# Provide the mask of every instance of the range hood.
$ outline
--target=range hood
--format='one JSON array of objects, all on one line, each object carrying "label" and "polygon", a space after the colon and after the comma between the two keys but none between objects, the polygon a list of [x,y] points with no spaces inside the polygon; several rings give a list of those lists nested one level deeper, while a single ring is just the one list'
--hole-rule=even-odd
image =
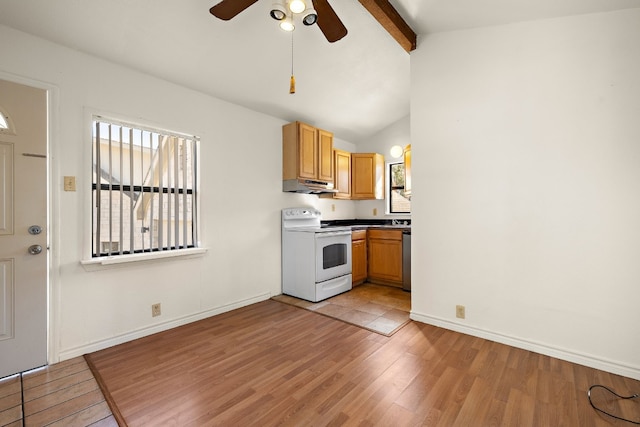
[{"label": "range hood", "polygon": [[333,193],[337,193],[333,183],[324,181],[305,179],[291,179],[287,180],[283,180],[283,191],[286,192],[312,194]]}]

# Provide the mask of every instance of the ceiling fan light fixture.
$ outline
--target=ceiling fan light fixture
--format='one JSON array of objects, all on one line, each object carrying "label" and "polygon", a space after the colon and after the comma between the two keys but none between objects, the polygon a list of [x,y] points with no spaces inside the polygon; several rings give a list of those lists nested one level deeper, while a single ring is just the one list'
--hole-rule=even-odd
[{"label": "ceiling fan light fixture", "polygon": [[289,32],[294,31],[295,27],[293,20],[291,16],[287,16],[285,19],[280,21],[280,28],[285,31]]},{"label": "ceiling fan light fixture", "polygon": [[304,25],[309,26],[315,24],[317,21],[317,13],[313,7],[308,7],[303,13],[302,17],[302,21]]},{"label": "ceiling fan light fixture", "polygon": [[294,13],[301,13],[306,10],[306,5],[304,1],[302,0],[291,0],[289,3],[289,9]]},{"label": "ceiling fan light fixture", "polygon": [[270,11],[270,16],[274,19],[280,21],[281,21],[286,18],[286,9],[283,0],[279,0],[281,1],[276,1],[274,2]]}]

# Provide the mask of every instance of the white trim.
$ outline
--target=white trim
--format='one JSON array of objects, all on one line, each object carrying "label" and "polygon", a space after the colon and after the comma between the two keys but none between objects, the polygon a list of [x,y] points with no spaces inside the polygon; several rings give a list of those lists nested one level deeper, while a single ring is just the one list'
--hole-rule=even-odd
[{"label": "white trim", "polygon": [[267,300],[272,296],[271,293],[264,293],[251,298],[241,300],[225,305],[201,312],[141,328],[135,330],[130,332],[106,339],[94,341],[89,343],[67,349],[61,350],[59,354],[60,361],[62,361],[117,345],[150,335],[168,330],[197,321],[230,311],[263,301]]},{"label": "white trim", "polygon": [[196,135],[179,132],[155,126],[151,126],[147,124],[143,124],[133,121],[128,121],[108,115],[98,114],[97,113],[92,115],[92,122],[96,121],[134,129],[137,130],[141,130],[152,133],[160,134],[168,136],[189,139],[200,141],[200,137]]},{"label": "white trim", "polygon": [[122,255],[98,257],[79,261],[87,270],[92,271],[101,267],[106,268],[113,266],[135,262],[164,260],[168,258],[192,258],[202,256],[207,252],[208,248],[189,248],[185,249],[163,251]]},{"label": "white trim", "polygon": [[58,360],[58,344],[60,340],[61,308],[59,286],[59,276],[58,272],[60,268],[59,253],[60,234],[58,227],[58,223],[55,219],[59,217],[59,201],[54,192],[60,183],[58,177],[59,166],[57,158],[59,110],[60,89],[55,84],[3,71],[0,71],[1,79],[47,91],[47,155],[46,159],[48,171],[47,176],[47,220],[48,270],[47,275],[48,309],[47,362],[51,364]]},{"label": "white trim", "polygon": [[423,314],[411,311],[410,318],[416,321],[473,336],[504,344],[571,362],[638,380],[640,380],[640,367],[627,365],[614,361],[605,359],[555,346],[503,334],[462,324],[451,320]]}]

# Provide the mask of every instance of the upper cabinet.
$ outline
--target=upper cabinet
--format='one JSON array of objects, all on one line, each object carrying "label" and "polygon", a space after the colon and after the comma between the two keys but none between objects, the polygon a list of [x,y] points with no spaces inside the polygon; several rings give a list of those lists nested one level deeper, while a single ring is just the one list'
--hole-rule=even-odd
[{"label": "upper cabinet", "polygon": [[351,153],[341,150],[336,149],[334,152],[334,169],[335,177],[334,181],[337,192],[333,194],[333,198],[340,199],[351,199]]},{"label": "upper cabinet", "polygon": [[404,163],[405,177],[404,192],[407,197],[411,198],[411,143],[405,147],[404,152]]},{"label": "upper cabinet", "polygon": [[333,167],[333,134],[329,132],[301,122],[294,122],[283,126],[283,180],[307,179],[323,181],[332,184],[334,180]]},{"label": "upper cabinet", "polygon": [[351,200],[377,199],[384,199],[384,173],[385,169],[384,158],[381,154],[375,153],[351,153],[351,160],[352,175]]},{"label": "upper cabinet", "polygon": [[333,133],[323,130],[302,122],[296,121],[283,126],[283,191],[291,192],[316,193],[323,197],[331,197],[337,199],[358,200],[385,199],[385,167],[383,154],[374,153],[353,153],[333,148]]},{"label": "upper cabinet", "polygon": [[319,162],[318,169],[318,179],[328,181],[330,182],[334,180],[333,159],[333,133],[320,129],[316,129],[318,137]]}]

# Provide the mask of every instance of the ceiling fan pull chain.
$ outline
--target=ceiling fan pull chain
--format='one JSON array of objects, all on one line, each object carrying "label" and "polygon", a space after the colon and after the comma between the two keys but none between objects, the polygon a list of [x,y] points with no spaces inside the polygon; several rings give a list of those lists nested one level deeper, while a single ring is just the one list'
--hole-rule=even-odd
[{"label": "ceiling fan pull chain", "polygon": [[294,38],[294,32],[291,32],[291,69],[290,88],[289,93],[291,94],[295,94],[295,86],[294,67],[294,41],[293,36]]}]

